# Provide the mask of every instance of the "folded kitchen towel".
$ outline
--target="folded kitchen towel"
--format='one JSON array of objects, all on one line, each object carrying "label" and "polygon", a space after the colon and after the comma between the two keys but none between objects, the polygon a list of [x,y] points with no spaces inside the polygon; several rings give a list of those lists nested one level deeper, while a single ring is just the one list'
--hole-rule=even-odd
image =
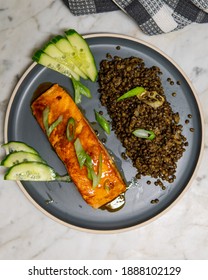
[{"label": "folded kitchen towel", "polygon": [[208,0],[87,0],[63,0],[64,2],[69,8],[72,14],[77,16],[97,13],[114,11],[120,9],[132,18],[138,25],[143,32],[150,35],[165,33],[173,31],[178,30],[194,22],[197,23],[208,23]]}]

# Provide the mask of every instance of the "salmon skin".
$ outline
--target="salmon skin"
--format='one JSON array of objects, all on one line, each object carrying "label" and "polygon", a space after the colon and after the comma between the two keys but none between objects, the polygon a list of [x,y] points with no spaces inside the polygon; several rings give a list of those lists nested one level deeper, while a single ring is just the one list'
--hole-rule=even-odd
[{"label": "salmon skin", "polygon": [[[43,131],[47,134],[43,119],[43,112],[47,107],[49,108],[48,121],[49,126],[57,120],[61,116],[62,120],[52,131],[48,138],[49,141],[55,151],[66,167],[68,173],[85,201],[94,208],[98,208],[113,200],[122,193],[126,191],[126,186],[112,159],[103,145],[99,140],[88,122],[70,96],[64,89],[57,84],[54,84],[45,92],[32,102],[31,107],[33,114]],[[98,174],[101,157],[102,162],[101,167],[101,177],[97,186],[96,187],[92,185],[92,180],[88,178],[88,171],[86,166],[84,165],[80,167],[75,149],[74,142],[78,137],[85,152],[91,157],[95,174]],[[73,118],[75,122],[75,130],[73,140],[69,141],[66,135],[67,123],[70,118]]]}]

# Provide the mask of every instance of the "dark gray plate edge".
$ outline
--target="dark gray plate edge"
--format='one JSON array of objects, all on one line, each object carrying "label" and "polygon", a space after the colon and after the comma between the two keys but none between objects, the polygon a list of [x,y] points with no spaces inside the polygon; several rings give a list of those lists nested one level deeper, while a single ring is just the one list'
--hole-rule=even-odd
[{"label": "dark gray plate edge", "polygon": [[[163,52],[158,48],[151,44],[139,39],[129,36],[121,34],[111,33],[106,33],[102,32],[104,33],[99,33],[87,34],[83,36],[86,39],[101,37],[109,37],[128,40],[141,44],[148,47],[152,49],[161,55],[174,65],[177,70],[182,74],[184,78],[187,82],[192,91],[198,107],[200,115],[202,130],[202,135],[200,152],[196,166],[194,171],[187,185],[174,201],[167,207],[162,211],[146,221],[129,227],[110,230],[98,230],[86,228],[82,228],[65,222],[49,213],[36,202],[28,193],[20,181],[16,181],[21,190],[24,194],[34,206],[38,209],[44,214],[53,220],[61,224],[76,230],[87,232],[96,233],[115,233],[122,232],[135,229],[150,223],[154,221],[163,215],[167,212],[179,201],[189,188],[195,177],[201,162],[203,152],[204,148],[204,120],[202,108],[201,104],[197,95],[196,91],[187,75],[179,66],[175,61]],[[8,123],[11,109],[13,101],[20,86],[26,77],[29,73],[37,64],[35,61],[24,73],[18,82],[13,91],[10,98],[7,108],[5,116],[4,127],[4,139],[5,143],[8,142]]]}]

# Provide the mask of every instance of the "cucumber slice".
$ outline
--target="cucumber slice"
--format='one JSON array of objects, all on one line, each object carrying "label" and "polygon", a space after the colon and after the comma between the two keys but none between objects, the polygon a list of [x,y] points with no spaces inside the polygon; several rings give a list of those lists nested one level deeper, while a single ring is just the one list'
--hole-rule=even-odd
[{"label": "cucumber slice", "polygon": [[71,178],[68,174],[64,175],[60,175],[56,174],[56,179],[57,181],[66,182],[71,182]]},{"label": "cucumber slice", "polygon": [[14,152],[8,155],[2,160],[1,165],[5,167],[12,167],[14,165],[24,162],[38,162],[47,163],[37,154],[32,153],[23,151],[16,151],[18,152]]},{"label": "cucumber slice", "polygon": [[78,33],[73,29],[69,29],[71,30],[65,31],[65,33],[66,37],[72,46],[76,51],[81,60],[82,62],[83,60],[83,66],[86,70],[86,72],[89,77],[93,82],[96,80],[98,72],[96,66],[95,62],[94,57],[85,39]]},{"label": "cucumber slice", "polygon": [[65,65],[59,62],[55,59],[51,57],[47,54],[42,51],[43,50],[39,50],[33,55],[32,59],[38,63],[44,66],[61,73],[61,74],[66,75],[66,76],[71,78],[72,76],[77,80],[81,79],[80,78],[80,76],[68,67]]},{"label": "cucumber slice", "polygon": [[37,154],[38,156],[38,152],[35,149],[28,145],[23,142],[17,141],[11,141],[9,142],[2,145],[2,146],[5,150],[7,154],[10,153],[20,151],[22,151],[30,153]]},{"label": "cucumber slice", "polygon": [[62,53],[66,54],[70,54],[71,57],[74,57],[76,55],[75,52],[74,48],[72,46],[69,42],[64,36],[58,35],[54,37],[51,41]]},{"label": "cucumber slice", "polygon": [[66,58],[71,60],[87,77],[89,77],[88,72],[86,68],[86,62],[84,62],[82,57],[80,57],[77,51],[70,43],[66,38],[60,35],[58,35],[52,39],[52,43],[66,56]]},{"label": "cucumber slice", "polygon": [[72,180],[68,174],[64,175],[60,175],[55,172],[53,168],[48,165],[41,157],[35,149],[26,144],[22,142],[12,141],[2,145],[5,149],[8,155],[2,160],[1,165],[9,168],[4,177],[5,180],[15,180],[38,181],[55,181],[55,180],[63,182],[69,182]]},{"label": "cucumber slice", "polygon": [[83,79],[87,79],[87,77],[75,64],[70,58],[70,57],[65,54],[61,51],[51,42],[50,42],[41,50],[45,53],[56,60],[58,62],[67,66],[68,67],[78,75],[82,77]]},{"label": "cucumber slice", "polygon": [[38,162],[25,162],[14,165],[10,168],[6,173],[4,177],[5,180],[16,180],[35,181],[52,181],[56,180],[56,175],[55,171],[51,167],[46,164]]}]

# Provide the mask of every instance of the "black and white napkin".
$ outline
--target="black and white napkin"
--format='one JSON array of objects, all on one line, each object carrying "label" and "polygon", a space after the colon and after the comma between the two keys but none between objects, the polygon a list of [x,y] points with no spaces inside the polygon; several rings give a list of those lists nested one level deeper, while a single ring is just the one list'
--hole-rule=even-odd
[{"label": "black and white napkin", "polygon": [[69,8],[72,14],[77,16],[91,14],[114,11],[120,9],[132,18],[138,25],[143,32],[150,35],[165,33],[178,30],[192,23],[208,23],[208,0],[87,0],[63,0],[64,2]]}]

